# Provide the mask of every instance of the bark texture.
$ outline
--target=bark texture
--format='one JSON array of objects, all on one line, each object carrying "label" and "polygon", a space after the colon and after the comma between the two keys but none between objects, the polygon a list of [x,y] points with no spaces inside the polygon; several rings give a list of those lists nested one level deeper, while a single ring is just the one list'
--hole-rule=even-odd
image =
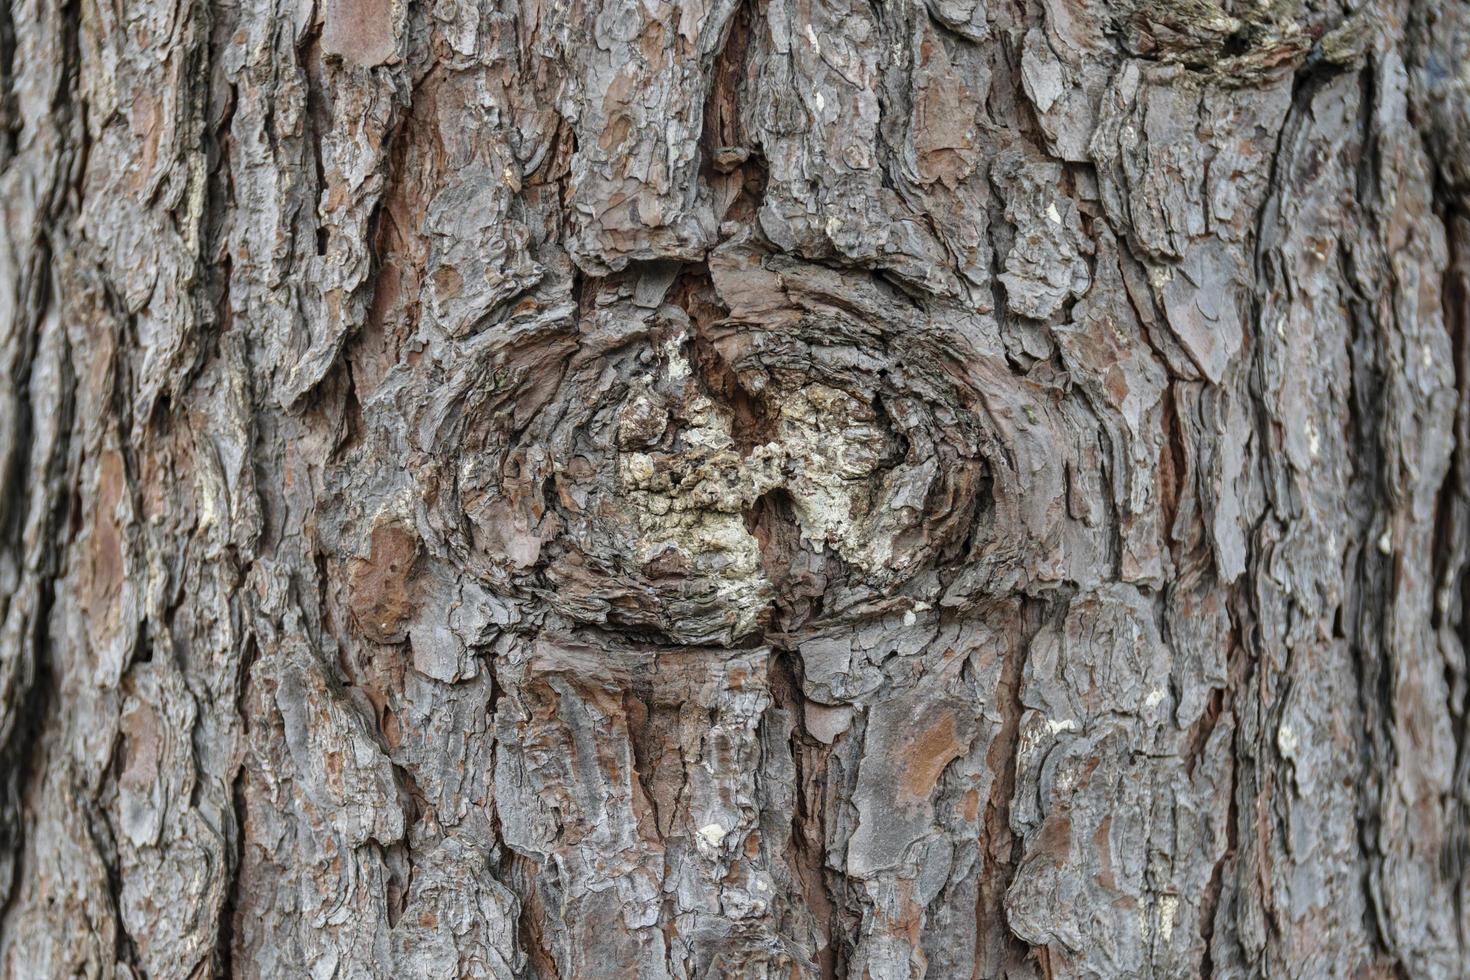
[{"label": "bark texture", "polygon": [[1470,510],[1470,5],[1443,0],[7,0],[0,20],[0,974],[16,978],[682,978],[1459,977],[1470,975],[1470,756],[1465,647]]}]

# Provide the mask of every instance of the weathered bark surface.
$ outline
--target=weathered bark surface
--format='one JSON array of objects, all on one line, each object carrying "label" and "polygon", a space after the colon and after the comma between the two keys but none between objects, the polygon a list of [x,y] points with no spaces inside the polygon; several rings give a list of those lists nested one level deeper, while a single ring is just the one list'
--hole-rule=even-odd
[{"label": "weathered bark surface", "polygon": [[1470,7],[1457,0],[925,0],[323,0],[9,1],[0,29],[0,969],[5,977],[537,977],[1453,977],[1469,975],[1470,756],[1465,643],[1470,520]]}]

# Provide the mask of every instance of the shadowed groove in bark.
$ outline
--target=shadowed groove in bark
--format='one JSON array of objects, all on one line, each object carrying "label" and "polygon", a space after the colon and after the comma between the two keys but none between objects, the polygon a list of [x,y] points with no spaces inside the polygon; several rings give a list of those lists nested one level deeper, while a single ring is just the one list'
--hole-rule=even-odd
[{"label": "shadowed groove in bark", "polygon": [[0,13],[0,167],[6,165],[15,153],[18,127],[16,117],[14,76],[15,72],[15,53],[16,43],[14,19],[8,4]]},{"label": "shadowed groove in bark", "polygon": [[[985,807],[982,849],[992,863],[979,894],[976,917],[987,928],[977,930],[975,977],[1001,976],[1007,970],[1020,967],[1033,950],[1006,925],[1004,899],[1024,850],[1024,840],[1011,829],[1010,802],[1017,791],[1017,773],[1020,723],[1024,708],[1020,695],[1025,664],[1024,653],[1009,658],[997,689],[998,700],[1003,707],[1001,728],[989,750],[987,764],[1000,772]],[[1041,609],[1027,609],[1032,621],[1024,626],[1028,639],[1036,634]],[[1024,641],[1018,649],[1023,652],[1030,644]]]},{"label": "shadowed groove in bark", "polygon": [[1463,106],[1437,104],[1433,89],[1443,86],[1446,56],[1459,42],[1453,24],[1444,24],[1438,11],[1428,7],[1414,11],[1409,60],[1418,67],[1421,87],[1411,105],[1411,115],[1428,154],[1436,163],[1435,196],[1437,214],[1444,226],[1449,256],[1441,294],[1444,320],[1450,336],[1457,398],[1453,429],[1456,450],[1436,501],[1434,551],[1436,593],[1432,620],[1438,632],[1447,637],[1442,644],[1448,707],[1454,730],[1454,792],[1440,864],[1442,876],[1454,889],[1458,946],[1463,952],[1469,945],[1465,875],[1470,863],[1470,801],[1465,790],[1470,773],[1470,723],[1466,710],[1467,681],[1466,650],[1470,643],[1470,578],[1465,575],[1466,536],[1470,523],[1470,475],[1464,454],[1470,443],[1470,283],[1470,228],[1467,224],[1463,161],[1448,143],[1455,135],[1457,112],[1463,120]]},{"label": "shadowed groove in bark", "polygon": [[[57,316],[62,284],[53,265],[66,249],[63,230],[73,215],[74,198],[69,189],[74,148],[64,143],[53,158],[42,161],[37,184],[25,189],[38,220],[20,233],[21,265],[8,270],[18,278],[7,284],[13,306],[8,311],[8,403],[0,427],[5,453],[0,462],[0,553],[9,569],[1,611],[7,624],[21,617],[0,659],[0,825],[0,924],[10,919],[18,891],[18,872],[26,869],[23,849],[35,834],[23,812],[26,798],[46,775],[36,764],[42,738],[55,703],[50,619],[57,602],[58,573],[69,544],[74,501],[67,436],[73,410],[64,343],[56,352],[55,397],[50,406],[36,406],[30,398],[39,358],[43,358],[47,317]],[[61,79],[46,106],[51,116],[37,123],[63,135],[75,124],[74,84],[80,58],[75,22],[63,16],[59,24],[45,25],[56,32]],[[14,160],[18,127],[15,61],[16,24],[9,4],[0,23],[0,92],[4,147],[0,167],[9,168]],[[30,539],[38,532],[53,546],[40,556],[26,583],[16,583],[20,566],[30,565]],[[50,426],[35,413],[53,410],[56,439],[49,445],[44,441]],[[22,599],[29,599],[30,610],[19,608]]]},{"label": "shadowed groove in bark", "polygon": [[[1465,708],[1467,682],[1464,650],[1470,634],[1464,615],[1470,599],[1470,582],[1457,560],[1462,549],[1470,503],[1462,453],[1456,452],[1436,503],[1436,517],[1434,562],[1436,590],[1433,624],[1438,631],[1448,631],[1460,641],[1458,657],[1446,651],[1444,668],[1449,712],[1454,726],[1455,748],[1454,770],[1458,789],[1451,803],[1451,825],[1442,849],[1441,872],[1446,881],[1457,884],[1454,894],[1458,922],[1463,923],[1465,908],[1464,876],[1470,868],[1470,804],[1464,788],[1466,775],[1470,773],[1467,740],[1470,730]],[[1444,315],[1451,337],[1458,399],[1454,427],[1457,448],[1465,445],[1470,423],[1470,341],[1466,341],[1470,320],[1470,257],[1467,253],[1467,218],[1457,205],[1447,205],[1443,213],[1450,258],[1443,290]],[[1457,935],[1462,950],[1470,941],[1462,924]]]}]

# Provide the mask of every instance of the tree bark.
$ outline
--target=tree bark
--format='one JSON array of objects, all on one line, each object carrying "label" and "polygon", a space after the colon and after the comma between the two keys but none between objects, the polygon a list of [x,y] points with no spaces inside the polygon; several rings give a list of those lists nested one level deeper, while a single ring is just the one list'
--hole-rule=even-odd
[{"label": "tree bark", "polygon": [[1465,647],[1470,512],[1470,6],[1455,0],[1029,0],[506,0],[8,1],[0,25],[0,962],[4,977],[856,978],[1469,976],[1470,758]]}]

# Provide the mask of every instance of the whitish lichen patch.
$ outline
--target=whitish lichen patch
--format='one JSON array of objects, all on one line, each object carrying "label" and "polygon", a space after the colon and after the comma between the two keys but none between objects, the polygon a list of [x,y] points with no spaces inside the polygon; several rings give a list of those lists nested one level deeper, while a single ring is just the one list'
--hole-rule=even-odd
[{"label": "whitish lichen patch", "polygon": [[893,438],[871,408],[844,392],[822,385],[810,385],[797,392],[780,405],[779,439],[790,461],[791,480],[788,485],[805,539],[820,545],[829,545],[847,561],[867,570],[886,564],[891,554],[893,529],[883,527],[885,514],[872,514],[869,502],[877,488],[872,483],[884,461],[894,450]]},{"label": "whitish lichen patch", "polygon": [[780,487],[789,492],[803,539],[819,548],[830,547],[846,561],[866,570],[882,568],[891,558],[892,539],[915,514],[901,506],[874,506],[873,500],[882,500],[882,467],[897,451],[896,439],[874,409],[841,390],[818,384],[807,385],[778,400],[775,438],[742,452],[735,442],[731,412],[700,390],[678,338],[662,345],[665,391],[671,385],[679,394],[666,402],[657,395],[658,377],[639,380],[619,416],[618,439],[623,445],[656,441],[672,425],[677,426],[672,445],[657,449],[646,446],[619,454],[617,467],[620,495],[635,516],[639,537],[632,550],[644,568],[668,567],[686,572],[705,603],[729,612],[735,637],[750,632],[769,598],[771,586],[762,567],[759,543],[746,527],[746,514],[763,494]]}]

